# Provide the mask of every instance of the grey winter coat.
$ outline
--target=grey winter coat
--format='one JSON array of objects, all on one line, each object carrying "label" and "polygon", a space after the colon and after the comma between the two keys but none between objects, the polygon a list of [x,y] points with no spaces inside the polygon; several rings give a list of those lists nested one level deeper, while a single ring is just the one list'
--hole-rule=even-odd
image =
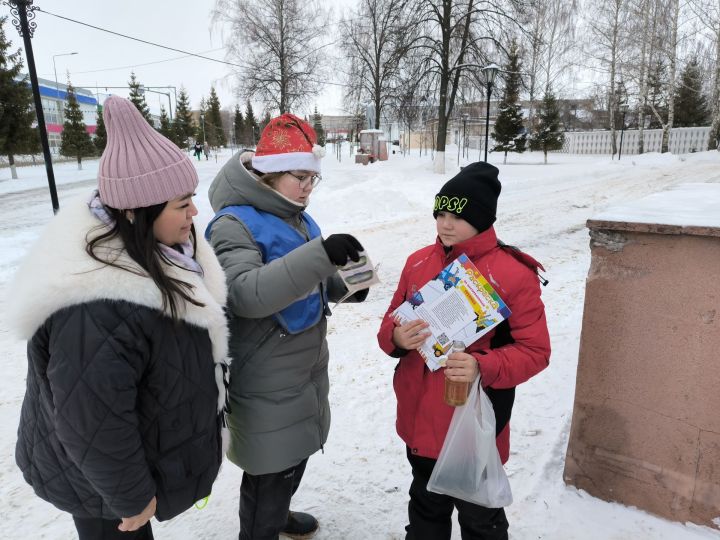
[{"label": "grey winter coat", "polygon": [[[329,354],[326,339],[326,319],[324,314],[318,324],[298,334],[286,334],[271,316],[321,286],[326,287],[330,301],[339,299],[345,292],[344,288],[318,237],[268,264],[263,263],[260,249],[243,223],[230,216],[223,216],[212,225],[210,241],[226,274],[229,292],[231,366],[229,396],[231,412],[228,418],[230,433],[229,459],[247,472],[255,475],[279,472],[297,464],[320,449],[326,441],[330,423],[328,367]],[[257,181],[257,177],[246,169],[236,154],[222,168],[209,189],[210,200],[215,212],[230,205],[249,205],[279,217],[306,236],[301,219],[303,207]]]},{"label": "grey winter coat", "polygon": [[[193,297],[205,306],[182,304],[179,322],[163,313],[160,291],[151,278],[94,261],[85,252],[85,235],[100,224],[83,200],[67,205],[51,223],[20,268],[9,298],[10,317],[20,336],[28,340],[28,376],[18,432],[15,460],[37,495],[74,516],[111,519],[138,515],[156,495],[157,501],[156,517],[160,520],[172,518],[209,494],[222,460],[219,407],[225,401],[220,366],[227,357],[227,329],[223,309],[226,291],[223,273],[209,245],[200,237],[196,257],[204,270],[204,276],[166,264],[165,273],[193,285]],[[143,272],[124,252],[119,255],[118,263]],[[111,244],[121,250],[119,240]]]}]

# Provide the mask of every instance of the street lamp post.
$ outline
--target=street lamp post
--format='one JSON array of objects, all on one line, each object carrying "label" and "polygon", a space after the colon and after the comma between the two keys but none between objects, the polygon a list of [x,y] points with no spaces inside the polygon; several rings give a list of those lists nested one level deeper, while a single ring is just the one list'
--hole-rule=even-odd
[{"label": "street lamp post", "polygon": [[466,126],[469,115],[468,113],[464,113],[462,114],[463,126],[463,157],[466,157],[467,143]]},{"label": "street lamp post", "polygon": [[[155,87],[148,87],[143,85],[139,85],[138,89],[138,93],[142,95],[146,92],[150,92],[158,94],[167,96],[169,104],[169,108],[168,110],[171,123],[173,119],[172,112],[172,103],[171,96],[169,92],[160,92],[153,89]],[[158,87],[161,88],[166,88],[164,87]]]},{"label": "street lamp post", "polygon": [[34,58],[31,39],[37,26],[35,20],[35,11],[40,8],[33,6],[33,0],[6,0],[5,2],[10,8],[13,19],[13,24],[20,35],[23,39],[32,88],[39,133],[41,140],[52,205],[54,214],[58,212],[59,205],[46,128]]},{"label": "street lamp post", "polygon": [[628,110],[628,104],[626,100],[620,103],[620,107],[622,114],[621,136],[618,154],[618,160],[622,159],[621,158],[623,142],[625,125],[626,114]]},{"label": "street lamp post", "polygon": [[459,167],[460,157],[460,150],[461,146],[460,142],[459,131],[457,128],[455,131],[455,139],[457,144],[458,150],[458,157],[457,159],[458,165]]},{"label": "street lamp post", "polygon": [[57,123],[62,125],[63,121],[63,110],[62,101],[65,101],[60,99],[59,87],[57,75],[55,58],[61,56],[77,55],[77,52],[71,52],[69,53],[64,53],[53,55],[52,57],[54,72],[56,91],[56,95],[57,103],[56,101],[57,111]]},{"label": "street lamp post", "polygon": [[54,72],[55,81],[56,89],[56,96],[59,100],[60,97],[59,92],[59,87],[56,69],[56,65],[55,58],[61,56],[77,55],[79,53],[75,52],[71,52],[69,53],[64,53],[53,55],[52,57]]},{"label": "street lamp post", "polygon": [[496,64],[493,63],[481,69],[485,74],[487,89],[487,101],[486,114],[485,137],[485,157],[484,161],[487,162],[489,135],[489,127],[490,103],[492,87],[497,73],[500,69]]}]

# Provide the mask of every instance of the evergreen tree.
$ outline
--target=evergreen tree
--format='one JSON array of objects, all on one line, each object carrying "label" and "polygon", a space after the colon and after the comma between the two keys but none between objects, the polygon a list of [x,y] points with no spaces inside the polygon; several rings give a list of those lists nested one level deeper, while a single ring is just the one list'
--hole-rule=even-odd
[{"label": "evergreen tree", "polygon": [[543,98],[538,115],[538,120],[537,131],[532,135],[530,146],[532,150],[542,150],[544,154],[544,162],[547,163],[547,152],[562,149],[564,141],[564,135],[561,130],[559,110],[557,101],[550,88],[548,88]]},{"label": "evergreen tree", "polygon": [[172,140],[173,134],[172,126],[166,110],[162,104],[160,110],[160,126],[158,129],[159,133],[167,138]]},{"label": "evergreen tree", "polygon": [[195,137],[195,129],[193,123],[190,101],[185,89],[181,87],[176,106],[176,115],[173,121],[173,140],[178,147],[183,148],[187,148],[189,139]]},{"label": "evergreen tree", "polygon": [[10,53],[11,42],[7,39],[3,28],[7,17],[0,17],[0,155],[7,156],[10,164],[12,179],[18,178],[14,160],[14,155],[25,152],[31,143],[31,138],[37,136],[37,132],[33,132],[32,127],[35,115],[32,105],[32,94],[27,79],[16,80],[22,69],[21,50]]},{"label": "evergreen tree", "polygon": [[676,92],[674,124],[675,127],[692,127],[709,125],[709,110],[706,99],[702,92],[702,74],[698,63],[697,58],[692,58],[688,63],[681,76],[681,80]]},{"label": "evergreen tree", "polygon": [[313,121],[312,124],[317,136],[318,144],[321,146],[325,146],[325,134],[324,130],[322,126],[322,115],[319,114],[315,106],[314,113],[312,116]]},{"label": "evergreen tree", "polygon": [[245,141],[245,145],[252,147],[255,147],[259,133],[259,128],[253,110],[252,105],[248,99],[246,106],[244,135]]},{"label": "evergreen tree", "polygon": [[234,114],[233,128],[234,128],[233,134],[234,140],[235,145],[242,145],[242,134],[244,125],[244,121],[242,113],[238,104],[236,104]]},{"label": "evergreen tree", "polygon": [[266,111],[265,115],[261,121],[260,122],[258,131],[261,135],[264,130],[266,126],[270,123],[272,119],[269,111]]},{"label": "evergreen tree", "polygon": [[25,143],[18,153],[26,155],[30,155],[33,165],[37,164],[36,157],[38,154],[42,154],[42,149],[39,127],[31,127],[29,137],[25,141]]},{"label": "evergreen tree", "polygon": [[626,118],[627,108],[625,112],[623,112],[623,107],[627,107],[630,100],[629,94],[626,86],[621,79],[616,85],[615,96],[615,106],[614,121],[616,130],[619,130],[630,127],[626,125]]},{"label": "evergreen tree", "polygon": [[648,76],[648,93],[646,113],[648,120],[647,129],[657,129],[662,128],[662,124],[654,113],[653,108],[659,114],[661,118],[667,118],[668,110],[668,105],[664,90],[668,76],[666,67],[662,60],[658,60],[650,69]]},{"label": "evergreen tree", "polygon": [[96,150],[83,119],[83,114],[79,106],[74,89],[68,80],[67,97],[67,104],[65,108],[65,118],[61,140],[60,154],[69,157],[76,157],[78,164],[78,170],[82,170],[82,158],[94,155]]},{"label": "evergreen tree", "polygon": [[131,72],[131,78],[128,84],[130,89],[129,99],[141,113],[143,117],[147,120],[150,125],[154,127],[151,115],[144,96],[140,89],[141,85],[137,80],[134,72]]},{"label": "evergreen tree", "polygon": [[97,111],[96,126],[95,137],[93,141],[98,154],[102,154],[106,146],[107,142],[107,134],[104,122],[102,106],[98,106]]},{"label": "evergreen tree", "polygon": [[209,128],[209,124],[207,116],[207,108],[204,96],[201,100],[198,118],[194,136],[195,140],[212,146],[211,138],[212,132]]},{"label": "evergreen tree", "polygon": [[507,152],[523,153],[526,148],[527,137],[523,123],[522,111],[519,102],[520,87],[522,83],[520,73],[521,65],[517,43],[513,41],[510,48],[508,61],[504,70],[505,87],[493,133],[493,138],[496,144],[491,151],[504,151],[504,164],[507,160]]},{"label": "evergreen tree", "polygon": [[214,142],[213,146],[225,146],[227,142],[225,133],[222,122],[220,101],[213,86],[211,87],[210,96],[207,102],[206,131],[208,119],[212,129],[213,133]]},{"label": "evergreen tree", "polygon": [[42,153],[42,148],[39,129],[38,127],[31,128],[29,137],[26,139],[26,143],[22,151],[23,154],[31,155],[33,159],[33,163],[35,163],[35,155]]}]

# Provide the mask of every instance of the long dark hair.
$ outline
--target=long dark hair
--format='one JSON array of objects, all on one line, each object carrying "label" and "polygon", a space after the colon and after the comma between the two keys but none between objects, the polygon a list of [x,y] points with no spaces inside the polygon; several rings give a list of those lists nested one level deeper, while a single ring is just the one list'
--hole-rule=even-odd
[{"label": "long dark hair", "polygon": [[[90,257],[102,263],[141,275],[137,270],[118,264],[117,261],[123,248],[128,254],[153,280],[161,292],[163,311],[169,310],[173,319],[177,320],[180,299],[198,306],[204,306],[190,295],[194,287],[184,281],[170,277],[164,272],[163,263],[177,266],[163,254],[159,247],[153,229],[153,224],[168,203],[160,204],[133,210],[134,218],[132,224],[127,218],[126,211],[105,207],[114,224],[109,230],[91,238],[93,230],[89,232],[86,238],[86,251]],[[107,241],[119,238],[124,246],[119,249],[108,247]],[[190,236],[193,247],[193,257],[196,250],[196,241],[195,228],[193,223]]]}]

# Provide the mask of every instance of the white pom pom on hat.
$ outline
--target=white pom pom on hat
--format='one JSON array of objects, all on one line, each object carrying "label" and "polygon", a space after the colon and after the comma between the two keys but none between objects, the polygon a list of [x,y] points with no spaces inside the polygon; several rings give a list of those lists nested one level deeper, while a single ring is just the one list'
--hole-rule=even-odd
[{"label": "white pom pom on hat", "polygon": [[326,155],[326,151],[325,147],[323,147],[317,144],[314,144],[312,150],[313,155],[317,157],[318,159],[322,159]]}]

